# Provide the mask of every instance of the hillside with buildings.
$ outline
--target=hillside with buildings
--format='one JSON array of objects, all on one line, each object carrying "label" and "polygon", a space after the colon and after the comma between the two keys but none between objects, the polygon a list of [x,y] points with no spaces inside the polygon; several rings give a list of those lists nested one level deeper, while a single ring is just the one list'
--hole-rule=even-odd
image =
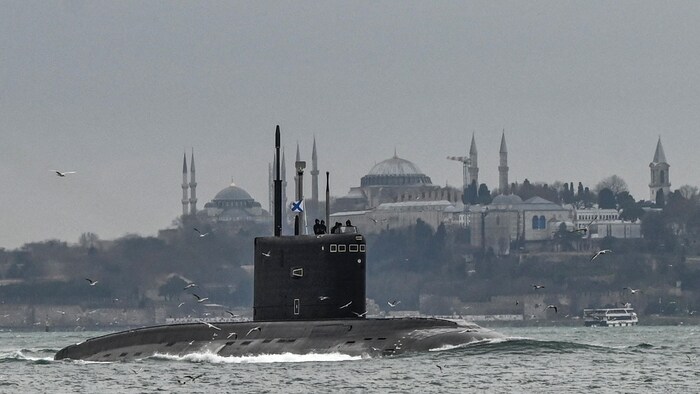
[{"label": "hillside with buildings", "polygon": [[[693,318],[700,303],[700,199],[697,187],[686,186],[670,191],[669,167],[659,139],[650,166],[649,200],[637,200],[629,193],[623,180],[614,175],[591,187],[571,182],[537,183],[508,183],[507,145],[503,134],[500,148],[499,187],[492,191],[478,180],[478,160],[474,137],[468,156],[455,158],[464,164],[464,187],[437,186],[413,163],[396,155],[377,164],[346,195],[329,199],[328,225],[349,220],[366,236],[368,261],[367,288],[371,315],[386,314],[456,315],[480,320],[505,315],[505,319],[566,321],[580,316],[583,308],[631,303],[643,315]],[[29,243],[16,250],[0,250],[0,327],[36,327],[94,328],[159,323],[168,319],[244,317],[250,314],[252,295],[253,238],[272,233],[272,215],[244,189],[232,184],[219,191],[200,211],[197,207],[194,155],[183,159],[182,186],[182,216],[155,237],[129,235],[113,240],[101,240],[96,234],[84,233],[76,245],[57,240]],[[314,143],[311,167],[311,197],[305,200],[307,222],[326,217],[325,202],[319,194],[318,159]],[[285,162],[282,158],[283,206],[288,206]],[[292,233],[294,212],[286,213],[284,234]],[[558,313],[547,307],[556,304]]]}]

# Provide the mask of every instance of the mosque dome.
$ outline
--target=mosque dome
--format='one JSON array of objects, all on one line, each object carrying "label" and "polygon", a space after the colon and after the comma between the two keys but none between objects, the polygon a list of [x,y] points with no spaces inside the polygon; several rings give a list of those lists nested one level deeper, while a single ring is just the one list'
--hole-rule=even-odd
[{"label": "mosque dome", "polygon": [[369,173],[361,178],[361,186],[389,186],[412,185],[431,185],[432,183],[429,177],[422,173],[418,167],[413,163],[399,157],[395,154],[393,157],[383,161],[373,166]]},{"label": "mosque dome", "polygon": [[501,194],[493,198],[491,205],[511,206],[520,204],[524,201],[520,197],[514,194],[506,195]]},{"label": "mosque dome", "polygon": [[213,201],[253,201],[253,198],[243,189],[239,187],[232,183],[231,185],[223,189],[216,194]]}]

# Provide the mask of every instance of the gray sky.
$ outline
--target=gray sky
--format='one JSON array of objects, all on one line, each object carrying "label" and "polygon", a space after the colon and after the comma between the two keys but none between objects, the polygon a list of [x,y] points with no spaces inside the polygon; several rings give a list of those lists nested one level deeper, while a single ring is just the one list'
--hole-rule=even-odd
[{"label": "gray sky", "polygon": [[[392,156],[395,146],[399,156],[412,161],[437,184],[461,185],[461,163],[446,160],[444,156],[465,154],[474,132],[479,153],[480,181],[497,188],[499,136],[504,128],[509,151],[510,181],[579,181],[592,186],[613,173],[625,179],[636,199],[648,198],[649,164],[660,135],[669,162],[672,190],[686,184],[697,185],[700,95],[700,2],[621,1],[377,2],[270,2],[105,2],[79,1],[0,1],[0,174],[2,181],[0,247],[14,248],[26,242],[56,238],[75,243],[82,232],[91,231],[108,240],[129,233],[153,235],[180,214],[182,152],[195,147],[199,208],[233,180],[267,208],[267,167],[272,158],[274,125],[281,124],[289,169],[299,140],[303,158],[310,161],[311,141],[316,134],[321,171],[331,171],[332,195],[344,195],[376,163]],[[71,177],[57,178],[49,169],[79,171]]]}]

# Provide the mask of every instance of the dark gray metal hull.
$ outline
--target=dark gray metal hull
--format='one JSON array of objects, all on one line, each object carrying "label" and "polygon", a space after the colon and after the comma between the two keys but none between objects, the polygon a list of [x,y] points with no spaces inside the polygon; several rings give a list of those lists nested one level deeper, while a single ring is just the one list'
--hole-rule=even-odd
[{"label": "dark gray metal hull", "polygon": [[224,322],[213,323],[213,327],[203,323],[189,323],[148,327],[130,330],[89,339],[81,343],[64,348],[56,354],[55,359],[74,359],[94,361],[117,361],[148,357],[156,354],[183,355],[191,353],[209,352],[222,356],[251,356],[265,354],[282,354],[339,353],[354,356],[362,355],[381,356],[423,351],[461,345],[489,339],[502,338],[502,335],[470,323],[460,323],[439,319],[417,318],[402,318],[398,319],[342,319],[315,321]]}]

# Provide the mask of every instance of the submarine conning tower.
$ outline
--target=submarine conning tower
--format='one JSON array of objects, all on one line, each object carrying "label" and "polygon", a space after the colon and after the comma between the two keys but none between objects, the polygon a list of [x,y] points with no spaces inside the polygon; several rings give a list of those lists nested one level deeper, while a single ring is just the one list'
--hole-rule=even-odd
[{"label": "submarine conning tower", "polygon": [[[366,311],[365,293],[366,289],[366,242],[355,226],[341,227],[333,234],[299,235],[298,217],[294,236],[282,236],[281,178],[280,173],[280,130],[278,124],[275,135],[275,162],[276,173],[274,181],[274,236],[255,238],[253,319],[257,321],[280,320],[312,320],[350,318],[364,318]],[[297,200],[303,201],[303,170],[306,164],[297,160]],[[326,190],[326,201],[330,200],[328,180]]]},{"label": "submarine conning tower", "polygon": [[257,321],[272,320],[311,320],[364,317],[366,309],[365,293],[366,289],[366,264],[365,239],[361,234],[354,232],[354,227],[340,228],[347,233],[335,234],[284,236],[276,237],[260,237],[255,239],[254,294],[253,318]]}]

